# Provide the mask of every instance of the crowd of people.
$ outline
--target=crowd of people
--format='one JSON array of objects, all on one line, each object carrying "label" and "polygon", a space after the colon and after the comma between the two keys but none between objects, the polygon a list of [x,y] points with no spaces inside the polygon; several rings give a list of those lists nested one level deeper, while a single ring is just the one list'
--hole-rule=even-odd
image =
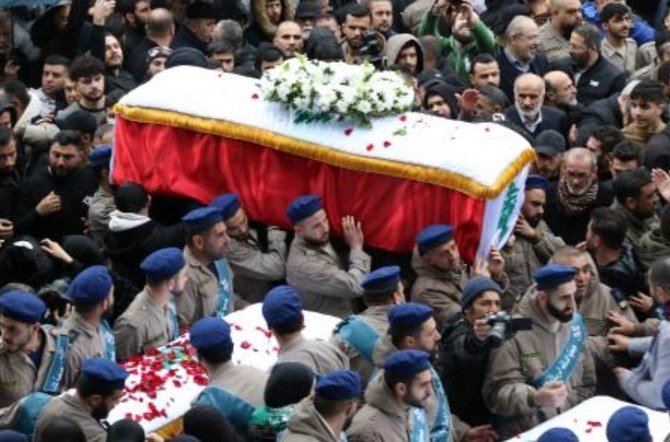
[{"label": "crowd of people", "polygon": [[[120,364],[170,342],[186,331],[210,382],[184,417],[184,432],[170,441],[386,441],[483,442],[512,438],[600,393],[661,411],[670,408],[670,117],[670,15],[667,1],[615,0],[122,0],[61,0],[45,5],[19,6],[0,11],[0,396],[0,441],[163,441],[128,418],[110,425],[104,420],[121,399],[128,372]],[[286,210],[289,232],[247,218],[241,198],[229,192],[207,203],[150,194],[140,183],[110,183],[110,162],[114,148],[114,106],[124,95],[166,69],[187,65],[255,78],[298,53],[317,60],[365,63],[400,74],[416,90],[415,111],[453,120],[499,123],[525,137],[537,152],[525,185],[523,206],[511,238],[484,258],[467,264],[461,259],[454,226],[436,223],[416,233],[414,252],[401,257],[368,248],[364,239],[366,226],[353,217],[331,219],[319,195],[298,195]],[[267,372],[233,362],[231,327],[222,316],[261,302],[263,317],[279,345],[278,362]],[[651,442],[648,415],[640,408],[624,407],[609,419],[606,435],[611,442]],[[303,309],[342,318],[328,342],[305,338]],[[541,437],[542,442],[580,440],[569,428],[554,428]],[[343,238],[330,238],[330,224],[341,222]]]}]

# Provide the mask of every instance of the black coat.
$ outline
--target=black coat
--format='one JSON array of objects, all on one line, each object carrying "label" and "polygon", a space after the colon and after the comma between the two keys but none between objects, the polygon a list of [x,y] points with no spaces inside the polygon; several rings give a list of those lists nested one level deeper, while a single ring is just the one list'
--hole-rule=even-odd
[{"label": "black coat", "polygon": [[537,126],[534,132],[531,132],[526,129],[520,116],[515,106],[511,106],[506,109],[504,113],[506,120],[512,123],[526,132],[530,137],[534,138],[540,133],[545,130],[554,130],[559,132],[565,137],[567,137],[568,128],[566,116],[564,112],[556,108],[545,106],[541,107],[542,121]]},{"label": "black coat", "polygon": [[[496,57],[500,71],[500,88],[508,97],[510,102],[514,102],[514,91],[513,89],[516,78],[524,73],[511,63],[504,50],[501,50]],[[542,54],[537,53],[530,64],[530,68],[529,73],[533,73],[540,76],[544,76],[549,70],[549,63],[546,57]]]},{"label": "black coat", "polygon": [[[609,62],[604,57],[600,56],[594,65],[584,72],[575,83],[577,90],[577,98],[578,102],[586,106],[598,100],[608,98],[621,92],[626,85],[626,80],[624,72]],[[564,71],[575,80],[577,71],[569,58],[555,61],[552,67]]]},{"label": "black coat", "polygon": [[141,41],[140,41],[136,47],[132,49],[128,58],[127,65],[127,70],[135,79],[138,84],[142,83],[145,79],[147,68],[147,58],[149,49],[158,46],[154,41],[146,37]]},{"label": "black coat", "polygon": [[20,175],[16,169],[12,173],[0,175],[0,218],[5,218],[13,221],[16,219],[19,208],[18,209],[19,202],[20,190],[22,186],[22,180]]},{"label": "black coat", "polygon": [[666,126],[666,129],[655,135],[648,141],[646,149],[644,151],[644,165],[649,171],[657,167],[666,171],[670,171],[670,126]]},{"label": "black coat", "polygon": [[613,96],[592,102],[591,104],[583,108],[577,120],[577,124],[578,128],[587,127],[595,127],[609,125],[621,128],[623,125],[623,118],[617,98],[617,94]]},{"label": "black coat", "polygon": [[181,26],[179,30],[175,36],[171,46],[172,49],[178,49],[184,47],[191,47],[197,49],[205,55],[207,54],[208,43],[201,40],[192,32],[185,26]]}]

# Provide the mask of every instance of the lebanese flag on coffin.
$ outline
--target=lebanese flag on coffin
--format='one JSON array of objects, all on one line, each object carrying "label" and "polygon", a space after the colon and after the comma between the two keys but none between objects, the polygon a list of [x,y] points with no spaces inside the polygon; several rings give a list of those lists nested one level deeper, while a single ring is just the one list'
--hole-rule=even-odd
[{"label": "lebanese flag on coffin", "polygon": [[415,235],[428,224],[443,223],[455,225],[457,242],[465,259],[471,262],[476,253],[483,254],[491,245],[504,243],[512,230],[522,203],[524,183],[529,163],[534,159],[534,151],[520,135],[497,124],[469,124],[417,113],[374,119],[371,128],[356,127],[347,122],[296,124],[293,113],[280,104],[267,102],[262,99],[257,80],[193,67],[180,67],[167,70],[125,96],[116,108],[116,127],[112,177],[116,184],[128,181],[141,182],[151,193],[193,198],[206,204],[223,192],[238,192],[249,218],[290,229],[285,209],[295,197],[307,193],[322,194],[334,234],[341,234],[341,216],[352,215],[361,220],[368,245],[395,252],[412,251]]}]

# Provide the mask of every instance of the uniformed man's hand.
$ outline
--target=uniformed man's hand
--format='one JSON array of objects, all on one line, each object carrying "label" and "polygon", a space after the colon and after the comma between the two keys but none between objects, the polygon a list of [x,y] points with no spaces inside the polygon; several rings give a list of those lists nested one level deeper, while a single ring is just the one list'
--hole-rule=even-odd
[{"label": "uniformed man's hand", "polygon": [[486,340],[489,336],[492,327],[487,323],[487,319],[483,318],[475,320],[473,324],[473,330],[475,334],[476,339],[482,342]]},{"label": "uniformed man's hand", "polygon": [[502,278],[504,271],[505,265],[505,261],[502,255],[498,249],[494,246],[492,246],[490,252],[488,262],[488,270],[492,278],[497,279]]},{"label": "uniformed man's hand", "polygon": [[635,310],[646,313],[650,312],[654,307],[654,299],[650,296],[646,295],[642,293],[638,293],[638,294],[629,298],[628,300],[630,304]]},{"label": "uniformed man's hand", "polygon": [[515,226],[514,233],[520,236],[529,240],[535,240],[537,234],[535,229],[531,227],[527,220],[520,214],[518,218]]},{"label": "uniformed man's hand", "polygon": [[52,191],[39,202],[36,208],[38,215],[44,216],[60,211],[62,207],[61,197],[56,194]]},{"label": "uniformed man's hand", "polygon": [[344,240],[346,242],[350,249],[362,250],[364,239],[361,223],[356,221],[353,216],[346,216],[342,218],[342,225]]},{"label": "uniformed man's hand", "polygon": [[13,223],[7,219],[1,218],[0,219],[0,238],[3,239],[8,239],[12,237],[14,232],[13,229]]},{"label": "uniformed man's hand", "polygon": [[630,342],[630,338],[622,335],[615,334],[611,334],[607,336],[609,346],[608,347],[610,351],[627,352],[629,347]]},{"label": "uniformed man's hand", "polygon": [[547,383],[536,392],[535,401],[538,406],[552,408],[560,408],[565,404],[568,395],[567,388],[564,382],[560,381],[553,381]]},{"label": "uniformed man's hand", "polygon": [[490,425],[484,425],[470,428],[466,434],[466,442],[492,442],[498,440],[498,436],[496,432],[492,429]]},{"label": "uniformed man's hand", "polygon": [[611,310],[607,315],[607,320],[611,322],[615,326],[610,329],[609,334],[613,334],[627,336],[632,336],[635,331],[635,323],[634,323],[618,313]]}]

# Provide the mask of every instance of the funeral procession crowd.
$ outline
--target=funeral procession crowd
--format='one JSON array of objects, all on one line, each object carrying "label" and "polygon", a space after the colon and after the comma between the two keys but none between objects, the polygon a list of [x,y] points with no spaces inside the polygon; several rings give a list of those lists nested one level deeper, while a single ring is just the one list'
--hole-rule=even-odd
[{"label": "funeral procession crowd", "polygon": [[[510,439],[600,394],[659,411],[670,409],[670,61],[670,1],[664,0],[60,0],[48,2],[9,2],[0,17],[0,442],[161,441],[485,442]],[[193,200],[153,195],[139,182],[112,183],[110,168],[115,132],[114,106],[126,94],[167,69],[187,65],[253,78],[298,54],[317,60],[364,64],[399,73],[416,91],[414,111],[452,120],[501,124],[525,138],[535,151],[518,220],[507,243],[468,264],[460,257],[456,226],[435,223],[410,234],[415,240],[412,254],[390,254],[366,246],[366,223],[351,216],[333,220],[321,195],[299,193],[285,210],[289,231],[248,219],[242,197],[227,192],[204,205]],[[129,373],[122,364],[175,340],[186,332],[210,382],[183,417],[183,433],[171,438],[145,431],[134,419],[105,420],[122,398]],[[278,344],[278,361],[267,371],[234,362],[231,326],[222,316],[261,302],[263,319]],[[604,425],[610,442],[652,442],[647,412],[633,405],[619,409]],[[341,320],[326,342],[304,336],[304,310],[334,316]],[[539,441],[579,441],[575,429],[552,428]],[[330,237],[333,222],[344,235]]]}]

